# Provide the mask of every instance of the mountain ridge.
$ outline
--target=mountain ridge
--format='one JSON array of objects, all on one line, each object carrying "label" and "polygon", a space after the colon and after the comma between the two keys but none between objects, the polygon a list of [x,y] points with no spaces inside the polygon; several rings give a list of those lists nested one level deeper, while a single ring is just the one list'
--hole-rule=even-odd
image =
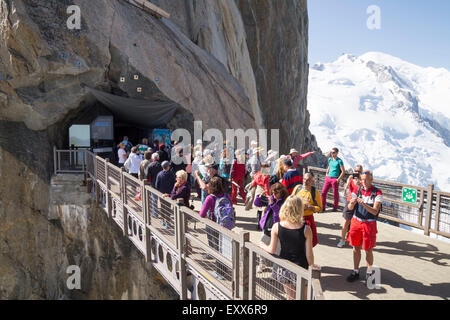
[{"label": "mountain ridge", "polygon": [[382,52],[368,52],[359,56],[344,54],[333,62],[326,63],[320,62],[310,67],[308,98],[308,109],[311,114],[311,129],[322,149],[329,149],[336,146],[340,149],[346,169],[360,163],[374,171],[377,178],[424,186],[431,183],[437,188],[450,191],[450,178],[442,160],[450,156],[450,111],[445,102],[450,100],[450,71],[443,68],[421,67]]}]

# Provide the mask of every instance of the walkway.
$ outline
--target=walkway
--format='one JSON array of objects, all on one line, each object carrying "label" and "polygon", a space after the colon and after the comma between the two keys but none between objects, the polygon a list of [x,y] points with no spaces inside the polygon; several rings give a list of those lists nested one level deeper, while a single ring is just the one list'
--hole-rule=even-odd
[{"label": "walkway", "polygon": [[[353,267],[351,247],[347,245],[341,249],[336,247],[340,235],[343,218],[340,213],[326,212],[328,213],[315,214],[319,243],[314,249],[315,263],[322,266],[321,284],[326,299],[368,299],[372,300],[381,299],[421,300],[426,299],[450,299],[450,243],[428,237],[384,223],[377,222],[378,230],[377,245],[374,251],[374,262],[381,270],[381,288],[371,290],[367,288],[364,280],[354,283],[348,283],[345,279]],[[242,230],[251,231],[251,241],[258,242],[261,233],[255,230],[256,209],[245,211],[242,202],[236,206],[237,216],[236,233]],[[365,275],[365,268],[364,253],[362,253],[361,266],[361,275]],[[194,201],[197,211],[200,207],[200,201]]]}]

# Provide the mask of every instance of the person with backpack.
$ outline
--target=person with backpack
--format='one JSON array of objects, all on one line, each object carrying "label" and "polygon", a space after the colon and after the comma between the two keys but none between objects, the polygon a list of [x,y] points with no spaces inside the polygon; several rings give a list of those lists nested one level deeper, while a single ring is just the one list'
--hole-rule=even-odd
[{"label": "person with backpack", "polygon": [[339,181],[343,178],[345,174],[345,170],[343,162],[338,156],[338,152],[339,152],[338,148],[333,148],[331,152],[331,156],[328,160],[328,169],[327,167],[325,182],[322,189],[321,195],[324,211],[326,208],[326,197],[328,192],[331,187],[333,188],[333,193],[334,199],[333,210],[335,213],[338,209],[339,199]]},{"label": "person with backpack", "polygon": [[301,197],[304,204],[304,213],[303,217],[305,222],[309,225],[312,231],[313,237],[312,246],[315,247],[318,243],[317,230],[314,217],[314,212],[321,212],[323,209],[320,193],[314,186],[314,176],[310,173],[306,173],[304,179],[304,184],[296,186],[292,194]]},{"label": "person with backpack", "polygon": [[131,147],[132,149],[133,145],[129,140],[128,136],[124,136],[123,139],[122,143],[125,145],[125,150],[127,153],[128,155],[131,151]]},{"label": "person with backpack", "polygon": [[[223,188],[222,179],[217,176],[211,178],[208,184],[208,194],[201,208],[199,215],[203,218],[207,218],[230,230],[234,228],[235,224],[235,214],[230,195],[225,193]],[[231,250],[231,239],[224,237],[217,231],[207,225],[206,230],[209,246],[215,250],[227,256],[230,256]],[[218,271],[215,275],[218,279],[223,280],[226,275],[223,271],[227,269],[220,261],[216,261]],[[210,258],[207,254],[204,258]]]},{"label": "person with backpack", "polygon": [[372,275],[371,268],[374,260],[372,250],[376,244],[377,227],[376,222],[377,218],[382,206],[382,192],[372,184],[373,178],[373,173],[368,170],[361,173],[361,184],[356,193],[352,193],[352,198],[348,206],[348,210],[354,210],[354,214],[351,223],[350,230],[348,236],[349,243],[353,248],[353,255],[354,269],[347,278],[347,282],[353,282],[359,279],[359,266],[361,258],[361,248],[366,252],[366,260],[367,270],[366,279]]},{"label": "person with backpack", "polygon": [[352,194],[357,192],[360,185],[360,175],[363,170],[362,165],[356,165],[353,174],[349,176],[346,184],[344,190],[344,194],[347,189],[349,190],[346,204],[343,211],[343,217],[345,220],[341,233],[341,238],[337,245],[337,247],[341,248],[345,245],[348,231],[350,227],[351,220],[354,214],[354,210],[348,210],[348,204],[351,200]]}]

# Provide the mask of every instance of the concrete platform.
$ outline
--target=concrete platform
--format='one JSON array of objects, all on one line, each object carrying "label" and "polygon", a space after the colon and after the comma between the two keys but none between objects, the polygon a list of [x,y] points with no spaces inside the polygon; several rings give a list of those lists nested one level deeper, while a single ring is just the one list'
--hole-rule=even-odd
[{"label": "concrete platform", "polygon": [[[362,279],[354,283],[348,283],[345,279],[353,268],[352,249],[347,243],[343,249],[336,246],[339,240],[343,220],[341,212],[327,212],[325,213],[315,214],[319,243],[314,249],[315,263],[322,267],[321,283],[326,299],[344,299],[397,300],[450,299],[450,244],[446,242],[415,233],[384,223],[378,222],[377,245],[374,249],[374,265],[381,269],[381,289],[368,289],[365,282],[365,254],[362,252],[361,266],[360,270]],[[262,233],[255,230],[256,222],[256,208],[246,212],[242,203],[235,206],[237,214],[237,224],[234,231],[238,232],[242,230],[251,231],[251,240],[257,243]],[[194,201],[197,211],[200,207],[200,201]]]}]

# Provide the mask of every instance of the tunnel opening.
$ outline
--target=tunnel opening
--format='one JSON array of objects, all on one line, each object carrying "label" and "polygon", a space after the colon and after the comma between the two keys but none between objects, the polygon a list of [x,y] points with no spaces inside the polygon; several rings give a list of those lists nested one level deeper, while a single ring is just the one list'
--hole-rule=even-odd
[{"label": "tunnel opening", "polygon": [[153,147],[153,140],[157,139],[161,143],[170,143],[170,138],[172,131],[178,128],[184,128],[193,133],[193,114],[176,103],[169,101],[162,101],[158,99],[133,99],[117,94],[112,94],[104,91],[89,89],[89,93],[80,104],[78,108],[70,113],[63,122],[63,134],[59,144],[64,149],[75,149],[86,148],[96,153],[103,158],[108,158],[113,163],[117,163],[117,156],[118,144],[123,141],[125,135],[134,146],[140,144],[143,138],[147,138],[149,147]]}]

